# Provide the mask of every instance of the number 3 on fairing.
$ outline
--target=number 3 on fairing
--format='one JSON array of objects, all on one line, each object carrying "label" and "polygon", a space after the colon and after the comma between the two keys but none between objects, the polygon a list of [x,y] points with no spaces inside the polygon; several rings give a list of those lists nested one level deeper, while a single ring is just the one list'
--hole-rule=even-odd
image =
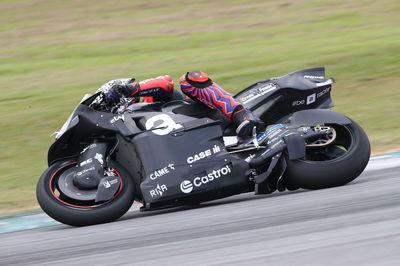
[{"label": "number 3 on fairing", "polygon": [[176,124],[174,120],[168,115],[164,114],[160,114],[152,117],[146,121],[145,128],[146,126],[146,130],[150,130],[153,128],[158,128],[151,131],[156,134],[159,135],[166,135],[173,131],[174,129],[178,129],[183,127],[179,124]]}]

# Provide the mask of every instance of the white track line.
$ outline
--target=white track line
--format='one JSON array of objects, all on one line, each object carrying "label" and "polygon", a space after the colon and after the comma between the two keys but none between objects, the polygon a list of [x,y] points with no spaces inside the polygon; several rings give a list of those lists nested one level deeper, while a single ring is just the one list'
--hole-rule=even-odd
[{"label": "white track line", "polygon": [[382,155],[384,156],[380,156],[372,157],[369,162],[365,170],[366,171],[375,170],[379,170],[391,168],[398,167],[400,166],[400,155]]}]

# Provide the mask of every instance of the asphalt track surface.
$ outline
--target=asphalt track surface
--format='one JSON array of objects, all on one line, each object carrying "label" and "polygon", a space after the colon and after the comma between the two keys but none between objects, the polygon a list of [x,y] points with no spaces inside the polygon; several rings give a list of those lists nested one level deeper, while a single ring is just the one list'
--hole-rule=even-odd
[{"label": "asphalt track surface", "polygon": [[313,191],[302,190],[258,196],[248,193],[188,208],[178,208],[144,213],[134,210],[129,212],[119,220],[112,223],[81,228],[75,228],[60,224],[46,227],[3,234],[0,235],[0,265],[210,265],[400,265],[400,166],[387,168],[371,168],[366,171],[355,181],[342,187]]}]

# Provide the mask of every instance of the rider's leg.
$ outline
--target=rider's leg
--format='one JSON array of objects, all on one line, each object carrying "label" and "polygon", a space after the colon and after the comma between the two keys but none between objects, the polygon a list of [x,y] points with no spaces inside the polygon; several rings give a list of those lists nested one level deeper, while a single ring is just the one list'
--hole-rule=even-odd
[{"label": "rider's leg", "polygon": [[209,78],[207,74],[199,71],[193,71],[187,73],[180,78],[180,86],[183,92],[191,98],[201,102],[209,107],[213,109],[217,109],[230,119],[237,127],[236,133],[241,137],[246,137],[251,136],[253,128],[256,127],[257,131],[261,131],[265,128],[264,123],[257,117],[252,114],[251,111],[245,108],[233,98],[231,94],[227,92]]}]

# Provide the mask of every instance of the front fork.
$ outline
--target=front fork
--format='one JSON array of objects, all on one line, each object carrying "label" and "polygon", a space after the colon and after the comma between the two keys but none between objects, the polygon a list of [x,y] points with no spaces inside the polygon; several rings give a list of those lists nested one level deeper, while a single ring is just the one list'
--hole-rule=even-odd
[{"label": "front fork", "polygon": [[106,157],[107,143],[101,142],[94,142],[82,150],[78,159],[78,163],[75,176],[74,177],[74,183],[79,187],[86,189],[97,187],[100,179],[104,177],[105,159]]}]

